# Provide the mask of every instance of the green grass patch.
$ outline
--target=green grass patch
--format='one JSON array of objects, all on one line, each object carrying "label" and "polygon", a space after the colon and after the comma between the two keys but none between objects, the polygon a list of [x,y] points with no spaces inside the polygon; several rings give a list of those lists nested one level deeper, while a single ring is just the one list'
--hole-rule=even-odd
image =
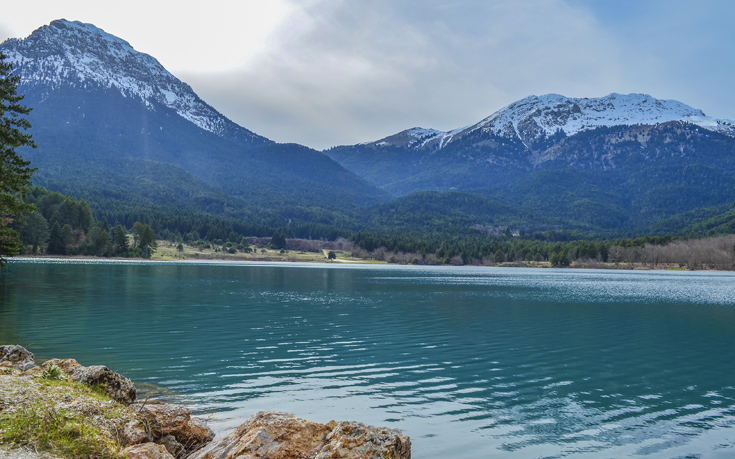
[{"label": "green grass patch", "polygon": [[51,365],[46,367],[43,371],[41,375],[43,379],[54,380],[60,380],[64,379],[64,374],[62,370],[56,365]]},{"label": "green grass patch", "polygon": [[68,409],[56,409],[38,402],[30,406],[22,408],[14,412],[0,415],[0,443],[29,446],[41,451],[47,451],[65,457],[85,459],[102,458],[123,458],[119,446],[115,444],[95,425],[93,420],[86,416]]},{"label": "green grass patch", "polygon": [[[113,401],[105,395],[105,387],[101,385],[90,387],[56,374],[55,369],[39,374],[30,381],[18,380],[3,387],[7,393],[0,394],[0,400],[8,398],[10,409],[0,410],[0,444],[20,446],[66,458],[93,459],[123,459],[122,448],[118,441],[118,429],[135,417],[126,407]],[[21,394],[20,398],[11,398]]]}]

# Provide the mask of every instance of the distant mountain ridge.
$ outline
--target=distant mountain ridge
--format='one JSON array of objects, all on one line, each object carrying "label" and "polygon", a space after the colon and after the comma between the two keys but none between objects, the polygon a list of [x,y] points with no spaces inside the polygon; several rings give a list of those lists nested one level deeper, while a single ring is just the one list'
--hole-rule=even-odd
[{"label": "distant mountain ridge", "polygon": [[571,98],[556,94],[526,97],[503,108],[473,125],[448,131],[419,128],[412,128],[379,140],[360,144],[372,146],[397,146],[420,149],[442,149],[474,133],[481,133],[512,140],[520,140],[531,150],[540,140],[560,135],[571,136],[581,132],[602,127],[626,125],[651,125],[673,121],[688,122],[712,131],[735,137],[735,121],[707,117],[702,111],[674,100],[660,100],[645,94],[612,94],[599,98]]},{"label": "distant mountain ridge", "polygon": [[[397,196],[405,196],[428,191],[476,193],[487,196],[502,204],[560,220],[561,225],[573,224],[611,230],[639,231],[679,214],[735,202],[735,122],[708,118],[703,112],[676,101],[663,101],[643,94],[615,95],[594,99],[576,99],[553,94],[525,98],[470,126],[445,132],[415,127],[373,142],[330,148],[325,153],[353,172]],[[436,195],[424,194],[434,200]]]},{"label": "distant mountain ridge", "polygon": [[181,117],[216,135],[254,146],[269,144],[274,142],[235,124],[200,99],[190,86],[179,80],[169,72],[152,56],[138,52],[126,41],[107,33],[93,25],[60,19],[40,28],[24,39],[8,39],[1,47],[20,76],[24,88],[48,91],[67,86],[82,88],[100,87],[117,89],[127,97],[137,98],[153,110],[159,105],[172,109]]},{"label": "distant mountain ridge", "polygon": [[[708,117],[701,111],[677,101],[656,99],[646,94],[613,94],[600,98],[571,98],[555,94],[531,96],[513,103],[471,126],[448,131],[412,128],[373,142],[330,148],[325,153],[353,172],[397,195],[426,190],[468,190],[493,187],[499,183],[540,168],[560,166],[568,158],[567,166],[579,165],[579,152],[564,149],[576,136],[611,128],[619,128],[625,131],[620,140],[608,139],[607,146],[619,144],[621,140],[644,142],[649,130],[641,127],[679,123],[735,139],[735,122]],[[615,148],[606,148],[605,154],[593,155],[584,164],[586,168],[612,168],[619,162],[610,160],[617,155]],[[643,158],[649,162],[661,155],[649,156]]]}]

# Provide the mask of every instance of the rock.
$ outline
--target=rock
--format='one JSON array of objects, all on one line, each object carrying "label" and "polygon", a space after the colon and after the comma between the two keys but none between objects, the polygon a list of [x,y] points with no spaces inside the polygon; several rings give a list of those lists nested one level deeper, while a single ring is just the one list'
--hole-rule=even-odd
[{"label": "rock", "polygon": [[[88,419],[100,420],[99,426],[105,434],[109,433],[114,436],[114,442],[126,448],[127,458],[154,458],[163,459],[182,457],[214,439],[214,432],[200,419],[191,417],[191,410],[178,405],[147,403],[134,405],[137,390],[131,381],[101,365],[85,367],[73,359],[50,359],[41,366],[33,364],[33,354],[20,346],[0,345],[0,383],[23,379],[28,386],[25,390],[8,390],[12,394],[17,394],[10,405],[22,402],[29,404],[43,395],[45,401],[72,411]],[[100,386],[110,398],[127,407],[122,410],[110,401],[101,400],[76,387],[62,386],[58,390],[26,395],[28,388],[40,386],[34,383],[36,377],[57,377],[61,374],[66,375],[63,379],[70,379],[89,386]],[[1,386],[0,412],[7,401],[6,386]],[[26,372],[19,370],[19,366],[33,368]],[[42,425],[33,427],[43,429]]]},{"label": "rock", "polygon": [[[214,432],[200,419],[191,417],[191,410],[182,406],[162,403],[135,403],[136,389],[131,381],[101,365],[85,367],[73,359],[53,359],[36,368],[32,353],[18,345],[2,345],[0,349],[0,367],[13,368],[4,372],[32,380],[29,375],[43,373],[53,364],[72,379],[89,386],[102,385],[110,398],[128,407],[127,416],[114,426],[116,441],[124,448],[123,455],[129,459],[173,459],[177,457],[198,459],[411,459],[411,441],[397,429],[379,428],[356,422],[334,422],[322,424],[298,418],[288,413],[278,412],[258,412],[226,437],[213,442]],[[87,417],[96,419],[103,417],[102,406],[81,404],[67,398],[63,398],[65,406],[70,406]]]},{"label": "rock", "polygon": [[82,365],[78,363],[75,359],[51,359],[43,363],[42,367],[47,367],[52,365],[56,365],[58,367],[66,374],[70,375],[79,368],[82,368]]},{"label": "rock", "polygon": [[258,412],[244,423],[228,436],[209,444],[189,458],[196,459],[243,459],[267,457],[271,459],[279,459],[308,457],[310,452],[318,449],[323,443],[324,439],[331,429],[327,426],[298,418],[290,414],[281,412]]},{"label": "rock", "polygon": [[397,459],[410,459],[411,442],[396,429],[378,428],[354,422],[331,422],[325,425],[301,419],[287,413],[279,412],[258,412],[228,436],[213,442],[188,457],[192,459],[251,459],[260,458],[277,459],[326,458]]},{"label": "rock", "polygon": [[25,371],[33,368],[36,366],[34,362],[34,357],[32,353],[20,345],[2,345],[0,348],[0,367],[7,367],[19,369]]},{"label": "rock", "polygon": [[179,437],[181,442],[184,444],[188,451],[192,451],[210,442],[214,439],[215,435],[213,430],[207,426],[205,420],[194,417],[189,420],[186,428]]},{"label": "rock", "polygon": [[165,437],[171,435],[188,452],[196,450],[214,438],[214,432],[201,420],[197,418],[191,418],[191,410],[180,405],[166,404],[145,404],[136,405],[132,407],[137,410],[137,416],[147,426],[154,441],[158,442]]},{"label": "rock", "polygon": [[112,399],[124,405],[129,405],[135,401],[137,394],[134,384],[127,378],[113,371],[102,365],[96,365],[88,367],[83,366],[73,359],[51,359],[42,365],[46,367],[52,365],[56,365],[73,379],[88,386],[103,385],[105,388],[106,395]]},{"label": "rock", "polygon": [[173,435],[167,435],[159,439],[156,443],[164,446],[169,453],[175,457],[177,457],[186,450],[183,445],[177,441]]},{"label": "rock", "polygon": [[191,410],[185,407],[178,405],[162,403],[145,403],[132,406],[137,412],[138,418],[145,422],[154,439],[158,439],[170,434],[176,436],[184,430],[190,418]]},{"label": "rock", "polygon": [[410,459],[411,453],[411,444],[409,438],[396,429],[378,428],[356,422],[340,422],[326,437],[327,442],[313,459],[376,459],[391,458]]},{"label": "rock", "polygon": [[123,450],[123,456],[129,459],[175,459],[173,455],[171,455],[163,445],[152,443],[146,443],[138,445],[130,446]]},{"label": "rock", "polygon": [[120,443],[125,446],[128,445],[135,445],[153,441],[153,438],[148,434],[140,421],[131,421],[123,426],[119,431]]},{"label": "rock", "polygon": [[9,445],[0,444],[0,459],[63,459],[58,456],[45,452],[37,452],[26,447],[8,446]]}]

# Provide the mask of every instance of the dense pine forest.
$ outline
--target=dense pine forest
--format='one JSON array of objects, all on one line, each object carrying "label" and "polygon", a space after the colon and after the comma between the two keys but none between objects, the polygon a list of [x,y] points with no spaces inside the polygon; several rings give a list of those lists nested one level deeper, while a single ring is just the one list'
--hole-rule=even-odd
[{"label": "dense pine forest", "polygon": [[704,223],[695,224],[688,235],[645,236],[633,238],[608,238],[564,230],[529,231],[508,227],[454,227],[452,221],[434,222],[434,227],[420,226],[417,216],[415,225],[381,223],[380,228],[355,230],[316,223],[283,225],[253,224],[202,213],[187,213],[164,209],[109,208],[95,216],[87,202],[34,186],[23,200],[37,209],[17,220],[12,226],[20,233],[24,254],[73,255],[150,258],[155,252],[158,240],[201,247],[211,247],[230,254],[249,253],[258,247],[318,251],[337,239],[349,241],[349,255],[356,258],[406,264],[453,265],[479,265],[581,267],[675,267],[689,269],[735,269],[735,236],[727,235],[735,219],[735,211],[730,210]]}]

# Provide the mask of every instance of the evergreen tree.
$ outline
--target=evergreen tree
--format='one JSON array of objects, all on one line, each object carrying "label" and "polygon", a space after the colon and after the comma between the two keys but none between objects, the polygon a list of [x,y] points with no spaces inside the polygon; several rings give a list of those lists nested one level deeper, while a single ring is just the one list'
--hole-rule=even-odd
[{"label": "evergreen tree", "polygon": [[32,246],[32,253],[37,253],[39,246],[44,245],[48,240],[50,235],[48,225],[46,219],[38,212],[33,212],[28,215],[20,229],[20,233],[23,244]]},{"label": "evergreen tree", "polygon": [[123,255],[127,253],[129,247],[128,242],[127,234],[119,222],[114,229],[114,248],[115,252],[119,255]]},{"label": "evergreen tree", "polygon": [[94,226],[88,234],[88,238],[85,249],[86,255],[101,256],[109,256],[112,248],[110,233],[106,231],[98,226]]},{"label": "evergreen tree", "polygon": [[64,243],[62,235],[62,230],[58,222],[54,222],[54,223],[51,227],[47,252],[49,254],[64,255],[66,252],[66,246]]},{"label": "evergreen tree", "polygon": [[570,264],[570,262],[566,253],[567,252],[561,252],[560,255],[558,262],[558,265],[564,267],[568,267]]},{"label": "evergreen tree", "polygon": [[148,225],[140,224],[142,223],[136,221],[133,226],[134,237],[138,248],[142,251],[145,257],[149,258],[156,248],[156,235],[152,228]]},{"label": "evergreen tree", "polygon": [[14,149],[24,146],[36,147],[30,135],[22,132],[30,127],[30,123],[23,116],[29,113],[31,109],[19,104],[24,95],[17,95],[17,87],[20,80],[19,76],[11,75],[12,65],[5,61],[6,56],[0,52],[0,267],[4,265],[6,261],[4,257],[18,254],[21,247],[19,235],[17,231],[9,226],[19,215],[34,209],[34,206],[23,201],[19,195],[23,195],[31,183],[30,179],[35,169],[29,167],[30,162],[24,160],[16,153]]},{"label": "evergreen tree", "polygon": [[286,247],[286,238],[278,232],[275,232],[272,237],[269,246],[274,249],[285,249]]},{"label": "evergreen tree", "polygon": [[64,252],[68,252],[67,248],[75,243],[74,232],[70,224],[65,224],[61,229],[61,242]]},{"label": "evergreen tree", "polygon": [[[101,220],[97,222],[97,226],[101,229],[109,233],[110,233],[110,230],[108,222],[106,218],[102,218]],[[82,200],[84,201],[86,205],[86,201]]]}]

